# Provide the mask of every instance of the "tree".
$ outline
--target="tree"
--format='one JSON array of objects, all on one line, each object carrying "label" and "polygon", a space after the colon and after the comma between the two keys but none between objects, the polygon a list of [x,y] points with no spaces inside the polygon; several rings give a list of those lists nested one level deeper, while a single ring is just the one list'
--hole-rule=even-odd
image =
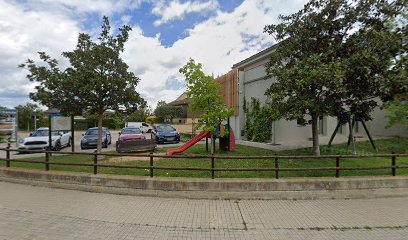
[{"label": "tree", "polygon": [[313,144],[313,153],[320,156],[318,122],[319,116],[326,115],[338,116],[343,112],[349,112],[357,116],[362,120],[369,120],[371,111],[378,105],[376,98],[382,97],[381,83],[389,70],[402,45],[403,37],[400,31],[391,31],[386,23],[389,19],[401,13],[403,6],[403,1],[371,0],[364,1],[352,0],[311,0],[299,12],[286,16],[280,16],[282,23],[265,26],[265,31],[272,35],[280,42],[276,45],[276,49],[266,67],[267,75],[276,79],[266,93],[270,98],[273,112],[277,113],[277,118],[284,118],[288,120],[303,119],[305,114],[311,116]]},{"label": "tree", "polygon": [[79,34],[77,46],[73,51],[67,52],[63,52],[62,56],[68,59],[70,66],[64,70],[60,70],[59,65],[56,59],[51,59],[45,52],[39,52],[40,59],[46,64],[38,65],[29,59],[25,64],[21,64],[20,67],[28,69],[29,73],[26,77],[31,81],[39,83],[36,87],[36,92],[30,93],[30,97],[35,101],[37,101],[46,106],[59,109],[62,113],[69,114],[80,114],[84,111],[98,115],[98,153],[101,149],[102,123],[103,113],[108,109],[117,110],[130,109],[128,108],[137,109],[145,104],[145,102],[136,91],[136,87],[140,79],[131,72],[128,71],[128,65],[122,60],[120,55],[124,50],[124,44],[128,39],[128,32],[132,30],[130,26],[124,26],[119,29],[119,33],[115,37],[110,34],[111,29],[108,17],[103,18],[102,30],[99,35],[98,40],[94,42],[89,34],[83,33]]},{"label": "tree", "polygon": [[233,114],[234,109],[228,109],[219,94],[220,86],[218,83],[214,82],[211,76],[208,76],[203,73],[201,63],[196,64],[192,58],[178,71],[185,76],[187,83],[187,95],[192,99],[190,106],[191,110],[194,111],[200,110],[204,112],[195,129],[202,127],[203,130],[211,132],[211,153],[214,154],[215,150],[215,131],[219,124]]},{"label": "tree", "polygon": [[6,111],[7,109],[8,108],[0,105],[0,119],[3,119],[7,117],[7,115],[3,114],[2,115],[2,111]]},{"label": "tree", "polygon": [[400,124],[408,129],[408,45],[406,41],[408,38],[408,9],[406,9],[399,18],[389,22],[390,28],[395,31],[400,31],[405,38],[405,43],[401,49],[400,52],[395,60],[395,64],[391,68],[386,77],[383,86],[385,90],[386,94],[383,98],[383,101],[387,102],[385,108],[387,112],[386,116],[389,120],[387,127],[391,127]]},{"label": "tree", "polygon": [[164,101],[160,101],[154,112],[155,115],[163,119],[163,120],[167,120],[168,119],[171,123],[175,117],[182,117],[184,113],[183,108],[180,106],[172,106],[165,103]]},{"label": "tree", "polygon": [[14,108],[17,110],[18,116],[18,125],[19,129],[27,129],[27,131],[30,131],[30,128],[34,128],[34,122],[37,120],[33,119],[39,117],[41,118],[43,114],[42,113],[41,109],[35,104],[30,103],[26,103],[26,105],[18,105],[18,106]]},{"label": "tree", "polygon": [[147,107],[142,107],[130,113],[125,117],[127,123],[128,122],[142,122],[146,121],[146,118],[151,115],[151,109]]},{"label": "tree", "polygon": [[166,101],[162,100],[158,102],[156,106],[156,109],[160,107],[165,106],[167,105]]}]

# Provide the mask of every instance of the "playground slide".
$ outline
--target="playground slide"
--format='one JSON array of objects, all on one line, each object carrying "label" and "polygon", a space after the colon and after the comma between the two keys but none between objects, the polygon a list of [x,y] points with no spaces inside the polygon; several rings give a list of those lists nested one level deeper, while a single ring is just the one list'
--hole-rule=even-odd
[{"label": "playground slide", "polygon": [[195,144],[202,139],[206,137],[210,137],[210,132],[202,132],[196,136],[189,141],[187,142],[183,145],[177,148],[169,149],[166,154],[166,155],[171,156],[176,153],[178,153],[182,152],[186,150]]}]

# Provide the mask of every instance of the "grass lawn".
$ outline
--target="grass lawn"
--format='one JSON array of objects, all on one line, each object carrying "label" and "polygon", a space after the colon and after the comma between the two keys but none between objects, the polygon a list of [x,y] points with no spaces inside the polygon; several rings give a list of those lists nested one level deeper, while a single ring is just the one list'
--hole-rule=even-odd
[{"label": "grass lawn", "polygon": [[[233,152],[228,152],[218,151],[216,155],[223,156],[271,156],[271,159],[217,159],[215,163],[215,168],[274,168],[274,154],[290,156],[303,155],[311,155],[311,149],[303,149],[278,152],[246,146],[237,145],[237,151]],[[369,142],[356,142],[358,154],[376,154],[396,152],[402,154],[408,153],[408,138],[393,138],[387,139],[376,140],[378,152],[373,151]],[[155,158],[154,165],[160,167],[173,167],[208,168],[212,165],[209,159],[175,159],[165,158],[163,159]],[[279,168],[302,168],[325,167],[335,167],[335,159],[302,160],[290,159],[283,159],[279,161]],[[351,158],[340,159],[340,167],[358,167],[391,166],[391,158],[376,158],[372,157],[359,159]],[[275,178],[275,173],[270,171],[256,172],[251,172],[240,171],[238,172],[216,172],[216,178]],[[210,178],[212,174],[208,171],[161,170],[154,170],[154,176],[185,177],[195,177]],[[304,171],[280,172],[280,177],[311,177],[335,176],[335,170],[328,171]],[[128,169],[98,168],[99,173],[148,176],[150,172],[146,169]],[[71,155],[60,156],[56,154],[50,158],[52,162],[92,163],[92,156],[77,155],[69,156]],[[347,155],[351,154],[351,148],[347,149],[346,144],[341,144],[330,147],[321,146],[321,155]],[[363,170],[343,171],[339,172],[341,176],[386,175],[391,175],[391,169],[384,170]],[[93,167],[64,166],[50,165],[50,170],[56,170],[85,172],[92,173]],[[149,161],[133,161],[118,163],[109,163],[110,157],[105,157],[101,164],[123,165],[148,167]],[[205,152],[205,144],[194,145],[184,153],[188,154],[211,155]],[[32,168],[43,169],[44,164],[36,164],[12,162],[12,167]],[[397,157],[397,165],[408,165],[408,157]],[[397,175],[408,174],[408,169],[397,169]],[[32,160],[43,161],[43,157],[34,158],[27,156],[26,160]],[[164,153],[168,148],[157,149],[157,153]]]}]

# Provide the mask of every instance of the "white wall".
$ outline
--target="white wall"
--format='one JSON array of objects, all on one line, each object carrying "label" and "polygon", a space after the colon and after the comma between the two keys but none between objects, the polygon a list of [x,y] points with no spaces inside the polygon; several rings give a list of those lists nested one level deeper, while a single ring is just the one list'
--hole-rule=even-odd
[{"label": "white wall", "polygon": [[[230,123],[233,128],[237,139],[244,139],[240,132],[245,128],[245,114],[243,108],[244,98],[249,102],[253,96],[260,101],[261,105],[265,105],[267,98],[264,93],[270,86],[274,80],[273,78],[265,79],[266,74],[265,69],[265,63],[269,60],[267,56],[263,58],[258,58],[255,62],[249,63],[239,69],[238,76],[239,88],[239,115],[236,119],[236,123]],[[311,125],[302,126],[298,126],[295,121],[278,120],[275,124],[274,131],[271,142],[276,141],[275,143],[291,141],[300,141],[309,140],[312,136]],[[373,120],[366,123],[371,135],[374,136],[403,136],[408,137],[408,131],[400,126],[387,129],[385,127],[388,121],[385,117],[385,110],[376,109],[372,114]],[[328,116],[324,116],[324,133],[320,135],[320,144],[327,144],[337,125],[337,118]],[[347,124],[342,126],[342,133],[338,133],[334,139],[338,141],[346,141],[349,133],[349,128]],[[361,123],[359,123],[359,131],[355,133],[355,136],[360,137],[366,137],[367,135]]]},{"label": "white wall", "polygon": [[375,136],[393,136],[408,137],[408,130],[401,126],[402,125],[392,127],[390,128],[386,128],[387,123],[388,125],[388,119],[384,116],[387,114],[385,110],[381,110],[380,108],[376,108],[372,114],[373,120],[368,122],[368,127],[371,134]]}]

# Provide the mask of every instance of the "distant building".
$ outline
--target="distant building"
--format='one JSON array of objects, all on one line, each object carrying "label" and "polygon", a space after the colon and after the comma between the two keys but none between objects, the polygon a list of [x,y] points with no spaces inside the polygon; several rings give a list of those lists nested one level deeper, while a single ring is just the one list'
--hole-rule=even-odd
[{"label": "distant building", "polygon": [[198,112],[193,112],[189,107],[189,105],[191,101],[190,97],[189,99],[186,92],[184,92],[175,100],[169,103],[168,104],[168,105],[175,106],[181,106],[183,110],[183,113],[181,117],[175,118],[173,119],[173,123],[180,124],[192,124],[193,122],[197,122],[195,119],[200,117],[202,113]]}]

